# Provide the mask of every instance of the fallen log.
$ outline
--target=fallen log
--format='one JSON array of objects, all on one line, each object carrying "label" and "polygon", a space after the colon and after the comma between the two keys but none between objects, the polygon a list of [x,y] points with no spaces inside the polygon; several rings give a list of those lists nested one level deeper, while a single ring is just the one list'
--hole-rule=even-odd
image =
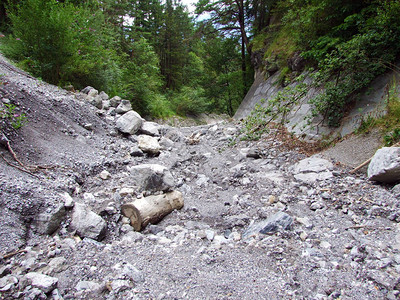
[{"label": "fallen log", "polygon": [[154,195],[135,200],[134,202],[127,203],[122,205],[121,210],[122,214],[130,219],[131,225],[135,231],[139,231],[145,228],[148,223],[155,224],[162,220],[164,217],[176,209],[181,209],[184,205],[182,193],[178,191],[174,191],[165,194],[159,195]]}]

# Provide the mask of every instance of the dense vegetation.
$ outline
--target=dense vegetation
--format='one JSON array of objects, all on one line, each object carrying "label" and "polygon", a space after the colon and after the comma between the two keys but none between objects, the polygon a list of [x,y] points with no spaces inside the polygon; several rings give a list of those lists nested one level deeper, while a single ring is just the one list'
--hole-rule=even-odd
[{"label": "dense vegetation", "polygon": [[133,107],[141,113],[155,117],[165,117],[175,114],[186,115],[210,112],[233,114],[252,80],[252,76],[248,53],[241,53],[240,35],[233,34],[226,35],[211,24],[198,24],[189,14],[185,6],[180,1],[166,0],[129,1],[125,0],[116,1],[108,0],[104,1],[90,0],[85,1],[25,0],[23,1],[9,1],[8,5],[1,4],[1,11],[7,11],[7,18],[2,13],[1,24],[3,32],[7,33],[7,37],[2,39],[2,51],[26,70],[48,82],[62,86],[71,85],[78,89],[90,85],[111,95],[119,95],[131,100]]},{"label": "dense vegetation", "polygon": [[270,71],[281,70],[280,84],[285,84],[296,76],[300,70],[292,68],[288,61],[294,57],[302,57],[305,67],[313,70],[316,84],[324,88],[325,92],[313,100],[314,112],[322,114],[331,126],[337,126],[348,104],[377,76],[389,68],[394,68],[400,52],[400,0],[394,0],[213,0],[199,0],[196,6],[196,14],[207,13],[207,18],[200,22],[191,17],[186,8],[179,0],[118,0],[64,0],[32,0],[14,1],[10,0],[8,5],[0,4],[0,24],[2,31],[7,33],[7,38],[2,39],[2,51],[32,73],[49,82],[61,85],[73,84],[78,89],[89,84],[112,95],[117,94],[130,99],[134,107],[142,113],[158,117],[164,117],[175,114],[185,115],[212,112],[233,114],[247,90],[252,79],[252,65]]},{"label": "dense vegetation", "polygon": [[317,85],[323,86],[326,91],[313,100],[314,112],[322,114],[329,125],[334,126],[338,125],[348,104],[356,99],[357,93],[369,85],[374,78],[388,69],[397,69],[395,64],[400,52],[400,1],[396,0],[377,1],[373,0],[354,1],[348,0],[284,0],[271,2],[276,20],[253,40],[254,49],[263,52],[265,62],[276,62],[284,71],[284,75],[290,78],[290,71],[287,67],[287,59],[300,52],[310,69],[317,70],[314,74]]}]

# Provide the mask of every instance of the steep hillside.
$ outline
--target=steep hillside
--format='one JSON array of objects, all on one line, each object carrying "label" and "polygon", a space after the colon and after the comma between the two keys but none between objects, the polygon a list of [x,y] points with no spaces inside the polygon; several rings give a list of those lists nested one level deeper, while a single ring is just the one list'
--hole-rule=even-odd
[{"label": "steep hillside", "polygon": [[[398,62],[400,51],[399,45],[400,31],[399,19],[400,5],[398,1],[386,1],[380,2],[339,0],[331,1],[291,1],[282,0],[269,2],[269,23],[258,32],[252,41],[253,61],[257,70],[256,81],[234,116],[239,119],[250,115],[256,104],[260,104],[268,118],[279,111],[279,122],[282,116],[287,120],[282,120],[289,130],[301,136],[304,132],[310,138],[325,138],[333,134],[333,138],[351,133],[361,125],[385,114],[391,97],[395,92],[398,102],[399,86],[399,71]],[[389,130],[400,128],[398,121]]]}]

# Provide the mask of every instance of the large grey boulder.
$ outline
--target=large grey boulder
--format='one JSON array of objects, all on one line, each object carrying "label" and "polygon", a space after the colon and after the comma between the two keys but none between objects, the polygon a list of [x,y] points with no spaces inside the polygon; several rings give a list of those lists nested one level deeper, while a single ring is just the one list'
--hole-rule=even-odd
[{"label": "large grey boulder", "polygon": [[27,279],[31,286],[37,288],[47,294],[56,288],[58,281],[58,279],[54,277],[49,276],[36,272],[31,272],[25,275],[26,280]]},{"label": "large grey boulder", "polygon": [[109,99],[108,93],[107,95],[103,90],[101,93],[100,91],[99,97],[104,101]]},{"label": "large grey boulder", "polygon": [[49,212],[44,212],[40,214],[36,217],[34,222],[36,226],[36,231],[42,234],[46,234],[50,235],[56,231],[64,219],[66,212],[64,204],[60,204]]},{"label": "large grey boulder", "polygon": [[134,134],[141,128],[143,121],[141,117],[137,112],[133,111],[129,111],[121,116],[121,117],[117,119],[116,124],[116,128],[120,131],[124,133],[130,134]]},{"label": "large grey boulder", "polygon": [[247,230],[243,234],[244,238],[260,233],[264,234],[273,233],[281,229],[285,230],[289,230],[293,222],[293,218],[286,213],[282,212],[278,212],[265,220],[253,224],[249,226]]},{"label": "large grey boulder", "polygon": [[368,176],[369,180],[374,181],[385,183],[393,183],[400,182],[400,147],[383,147],[376,152],[371,161],[368,168]]},{"label": "large grey boulder", "polygon": [[119,114],[123,114],[127,112],[132,110],[132,108],[131,104],[129,100],[121,100],[121,101],[117,107],[115,111]]},{"label": "large grey boulder", "polygon": [[88,86],[84,88],[79,92],[86,94],[87,94],[91,91],[89,90],[95,89],[93,87],[89,86]]},{"label": "large grey boulder", "polygon": [[115,108],[120,104],[122,99],[118,96],[115,96],[110,99],[110,103],[111,107],[115,107]]},{"label": "large grey boulder", "polygon": [[98,90],[97,90],[93,88],[89,90],[87,94],[89,95],[87,96],[94,97],[98,96]]},{"label": "large grey boulder", "polygon": [[313,156],[302,160],[294,166],[294,177],[298,180],[310,184],[319,181],[325,180],[334,176],[331,171],[333,168],[333,164],[327,160],[321,158],[316,156]]},{"label": "large grey boulder", "polygon": [[166,191],[171,190],[174,185],[174,180],[172,175],[168,169],[164,166],[156,164],[143,164],[135,166],[129,167],[127,168],[133,176],[136,183],[141,191],[152,191],[150,192],[159,191]]},{"label": "large grey boulder", "polygon": [[160,134],[159,130],[161,127],[160,125],[154,122],[149,122],[145,121],[145,123],[144,121],[140,130],[142,133],[147,135],[154,136],[159,136]]},{"label": "large grey boulder", "polygon": [[96,108],[101,109],[103,105],[103,101],[101,97],[102,96],[96,95],[98,96],[92,97],[88,96],[88,99],[90,103],[91,104],[96,107]]},{"label": "large grey boulder", "polygon": [[160,153],[161,147],[159,143],[157,138],[151,136],[145,135],[141,135],[139,136],[138,137],[138,146],[143,152],[148,153],[152,155],[157,155]]},{"label": "large grey boulder", "polygon": [[92,211],[84,204],[79,203],[75,203],[72,218],[71,224],[71,228],[76,231],[78,235],[82,238],[86,237],[97,240],[101,240],[105,236],[107,225],[105,221],[98,215]]}]

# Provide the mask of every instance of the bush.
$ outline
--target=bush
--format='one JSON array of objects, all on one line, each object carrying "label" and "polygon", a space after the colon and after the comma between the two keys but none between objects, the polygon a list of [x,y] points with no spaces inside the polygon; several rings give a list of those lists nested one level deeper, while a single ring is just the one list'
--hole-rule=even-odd
[{"label": "bush", "polygon": [[2,49],[5,55],[19,62],[19,66],[48,82],[61,85],[72,84],[78,88],[90,85],[103,90],[108,91],[120,81],[122,74],[120,70],[121,63],[114,49],[115,43],[115,33],[107,27],[101,10],[93,11],[87,7],[76,7],[68,2],[63,4],[55,0],[25,0],[9,9],[9,14],[11,22],[12,35],[6,39]]},{"label": "bush", "polygon": [[8,41],[10,42],[4,50],[6,55],[18,60],[27,60],[26,67],[32,67],[29,71],[49,82],[56,83],[60,80],[62,67],[69,63],[74,56],[78,46],[77,42],[74,38],[74,31],[70,29],[74,19],[75,11],[74,6],[67,4],[61,4],[54,0],[26,0],[15,6],[9,15],[12,25],[13,37]]},{"label": "bush", "polygon": [[178,115],[184,116],[191,115],[196,116],[206,111],[207,105],[206,99],[203,95],[205,91],[201,88],[183,87],[180,92],[173,94],[171,100],[172,106]]}]

